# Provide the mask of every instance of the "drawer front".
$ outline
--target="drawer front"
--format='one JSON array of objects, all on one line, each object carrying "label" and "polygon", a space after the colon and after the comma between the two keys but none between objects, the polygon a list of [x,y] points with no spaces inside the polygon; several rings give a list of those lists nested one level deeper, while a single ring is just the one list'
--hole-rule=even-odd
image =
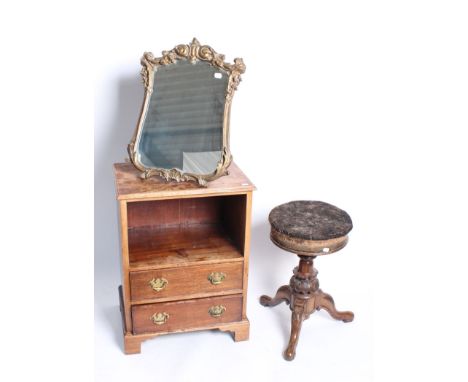
[{"label": "drawer front", "polygon": [[160,332],[169,332],[192,328],[216,325],[222,323],[241,321],[242,303],[242,295],[231,295],[229,296],[215,297],[172,302],[141,305],[132,306],[133,333],[136,334]]},{"label": "drawer front", "polygon": [[132,301],[139,301],[151,299],[186,296],[192,294],[205,293],[210,294],[218,292],[229,292],[238,293],[242,289],[243,267],[243,262],[236,262],[234,263],[224,263],[196,266],[182,267],[148,271],[130,272],[130,277],[131,297]]}]

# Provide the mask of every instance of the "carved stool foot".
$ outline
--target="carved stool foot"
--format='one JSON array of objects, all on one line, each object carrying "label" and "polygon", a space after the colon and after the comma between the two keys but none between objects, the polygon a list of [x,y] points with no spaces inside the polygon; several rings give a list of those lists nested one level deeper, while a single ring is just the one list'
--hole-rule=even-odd
[{"label": "carved stool foot", "polygon": [[344,321],[342,322],[349,322],[353,321],[354,317],[354,313],[349,311],[341,312],[336,309],[334,301],[332,297],[328,294],[320,290],[318,293],[316,303],[316,309],[318,310],[323,309],[327,311],[333,319]]},{"label": "carved stool foot", "polygon": [[277,305],[284,301],[288,304],[290,304],[292,291],[289,285],[285,285],[281,287],[280,287],[277,292],[274,298],[272,298],[266,295],[262,295],[260,298],[260,304],[264,306],[272,307]]}]

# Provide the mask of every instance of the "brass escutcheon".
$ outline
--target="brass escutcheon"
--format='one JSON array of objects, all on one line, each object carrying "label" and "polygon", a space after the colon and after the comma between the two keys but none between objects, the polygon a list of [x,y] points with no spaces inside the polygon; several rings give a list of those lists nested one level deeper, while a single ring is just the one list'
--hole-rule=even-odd
[{"label": "brass escutcheon", "polygon": [[164,278],[156,278],[158,279],[153,278],[153,279],[149,281],[149,285],[151,286],[154,291],[158,292],[162,290],[168,285],[168,281]]},{"label": "brass escutcheon", "polygon": [[226,278],[226,274],[225,274],[221,272],[213,272],[208,276],[208,280],[212,283],[210,284],[216,285],[221,284],[224,279]]},{"label": "brass escutcheon", "polygon": [[151,320],[152,320],[154,324],[158,325],[162,325],[166,323],[169,318],[170,317],[168,313],[164,312],[158,312],[160,313],[156,313],[151,316]]},{"label": "brass escutcheon", "polygon": [[216,305],[209,308],[208,312],[211,316],[215,318],[219,317],[226,311],[226,307],[222,305]]}]

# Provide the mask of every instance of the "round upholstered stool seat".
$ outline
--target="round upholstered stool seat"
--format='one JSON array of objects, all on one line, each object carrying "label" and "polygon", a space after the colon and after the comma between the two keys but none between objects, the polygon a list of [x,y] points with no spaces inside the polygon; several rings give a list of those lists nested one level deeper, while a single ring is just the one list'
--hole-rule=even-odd
[{"label": "round upholstered stool seat", "polygon": [[351,218],[346,212],[330,204],[318,201],[293,201],[276,207],[270,212],[269,219],[271,227],[271,240],[279,247],[287,251],[306,256],[315,256],[329,254],[337,251],[343,248],[346,244],[348,239],[347,235],[353,227]]}]

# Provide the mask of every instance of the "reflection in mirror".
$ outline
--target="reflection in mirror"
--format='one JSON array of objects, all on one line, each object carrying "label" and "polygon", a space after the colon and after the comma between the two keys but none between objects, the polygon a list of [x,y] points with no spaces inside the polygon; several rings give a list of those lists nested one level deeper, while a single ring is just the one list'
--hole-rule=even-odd
[{"label": "reflection in mirror", "polygon": [[204,61],[191,62],[186,60],[179,60],[174,64],[159,67],[155,73],[153,89],[138,148],[141,163],[147,167],[156,167],[170,169],[175,168],[186,173],[203,174],[212,173],[221,159],[221,154],[223,142],[223,122],[225,95],[228,82],[228,74]]}]

